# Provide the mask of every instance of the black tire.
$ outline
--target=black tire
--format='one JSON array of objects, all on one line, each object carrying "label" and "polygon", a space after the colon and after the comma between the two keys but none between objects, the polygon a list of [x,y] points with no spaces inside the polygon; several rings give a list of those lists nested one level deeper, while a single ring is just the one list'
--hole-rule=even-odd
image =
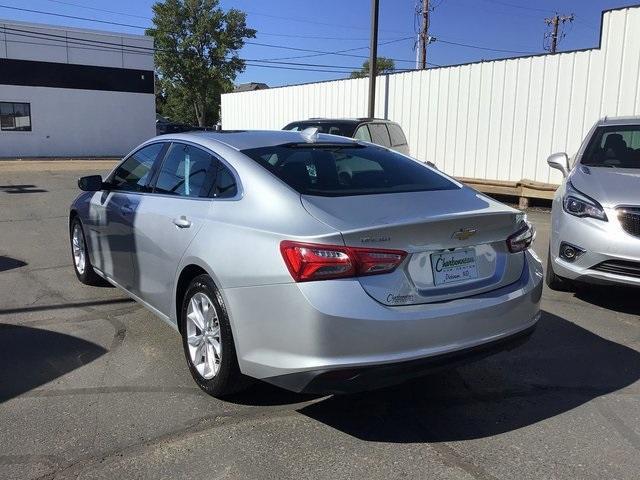
[{"label": "black tire", "polygon": [[[250,383],[249,379],[240,373],[230,322],[223,299],[210,276],[203,274],[192,280],[183,298],[180,319],[179,318],[184,353],[191,375],[199,387],[208,394],[215,397],[223,397],[235,393],[246,388]],[[213,378],[205,378],[198,370],[191,357],[188,335],[187,315],[191,299],[198,293],[205,295],[215,309],[219,328],[219,342],[221,346],[221,354],[218,363],[219,367]]]},{"label": "black tire", "polygon": [[549,248],[547,259],[547,265],[545,278],[547,286],[552,290],[557,291],[572,291],[575,287],[574,283],[570,280],[565,278],[558,275],[554,272],[551,257],[550,246]]},{"label": "black tire", "polygon": [[[86,239],[81,221],[78,217],[74,217],[70,223],[70,244],[72,261],[75,273],[79,281],[84,284],[92,286],[103,286],[108,284],[105,280],[96,273],[91,264],[88,252]],[[82,242],[81,247],[84,251],[84,269],[80,271],[75,259],[74,250],[74,231],[77,227],[79,229],[79,233],[82,237]]]}]

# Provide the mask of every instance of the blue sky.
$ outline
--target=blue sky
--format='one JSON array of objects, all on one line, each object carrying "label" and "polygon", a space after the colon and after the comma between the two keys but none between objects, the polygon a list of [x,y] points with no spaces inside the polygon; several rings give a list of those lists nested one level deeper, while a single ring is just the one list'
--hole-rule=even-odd
[{"label": "blue sky", "polygon": [[[598,43],[601,10],[635,4],[639,1],[611,0],[430,0],[435,7],[432,16],[430,34],[438,39],[428,47],[428,61],[439,66],[512,56],[516,54],[454,45],[447,42],[520,52],[543,53],[544,18],[557,11],[562,14],[575,13],[576,21],[565,27],[566,36],[560,44],[560,50],[594,47]],[[220,0],[223,8],[237,8],[247,12],[249,25],[259,32],[253,42],[329,52],[348,49],[362,49],[350,51],[351,55],[368,55],[370,0]],[[150,25],[152,0],[9,0],[0,0],[0,5],[52,12],[142,26]],[[380,0],[379,54],[399,60],[396,68],[413,68],[415,39],[414,22],[415,0]],[[283,70],[249,66],[238,78],[237,83],[252,81],[267,83],[272,86],[348,77],[348,68],[345,74],[313,71]],[[51,16],[0,8],[0,18],[141,34],[140,29]],[[307,67],[335,71],[337,67],[359,67],[364,58],[327,55],[277,61],[326,65],[328,67]],[[240,56],[249,59],[278,59],[303,56],[309,53],[265,46],[246,45]]]}]

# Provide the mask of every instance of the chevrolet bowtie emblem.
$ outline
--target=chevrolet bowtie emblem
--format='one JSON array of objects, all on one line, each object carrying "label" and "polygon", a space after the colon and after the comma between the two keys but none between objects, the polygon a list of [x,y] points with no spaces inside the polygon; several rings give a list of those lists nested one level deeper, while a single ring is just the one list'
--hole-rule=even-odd
[{"label": "chevrolet bowtie emblem", "polygon": [[477,231],[477,229],[471,228],[463,228],[453,233],[452,237],[459,240],[465,240],[469,238],[474,235]]}]

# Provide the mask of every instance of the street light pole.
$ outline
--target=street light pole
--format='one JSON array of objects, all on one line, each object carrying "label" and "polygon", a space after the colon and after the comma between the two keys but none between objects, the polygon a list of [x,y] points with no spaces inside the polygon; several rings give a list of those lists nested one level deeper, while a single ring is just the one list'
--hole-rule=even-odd
[{"label": "street light pole", "polygon": [[369,81],[368,116],[371,118],[375,117],[375,91],[376,85],[377,63],[378,26],[379,0],[371,0],[371,35],[369,67]]}]

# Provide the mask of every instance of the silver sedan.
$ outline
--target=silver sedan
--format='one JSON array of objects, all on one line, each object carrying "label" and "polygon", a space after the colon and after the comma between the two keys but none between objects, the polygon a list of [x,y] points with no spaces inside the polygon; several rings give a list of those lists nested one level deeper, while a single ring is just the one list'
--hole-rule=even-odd
[{"label": "silver sedan", "polygon": [[548,160],[549,165],[560,170],[565,178],[555,195],[552,211],[552,229],[549,260],[547,268],[547,282],[550,288],[558,290],[572,289],[575,281],[603,284],[613,283],[640,286],[640,117],[630,118],[605,118],[596,123],[585,139],[571,165],[566,154],[562,153],[553,155]]},{"label": "silver sedan", "polygon": [[494,201],[418,161],[385,148],[337,136],[323,135],[314,130],[299,131],[195,133],[156,137],[134,150],[105,178],[94,176],[79,179],[81,192],[70,208],[71,249],[77,276],[83,283],[98,284],[108,280],[181,332],[186,360],[198,386],[217,397],[239,390],[249,376],[295,391],[326,393],[348,392],[394,384],[441,366],[510,348],[528,337],[539,317],[542,267],[530,245],[535,234],[520,212]]}]

